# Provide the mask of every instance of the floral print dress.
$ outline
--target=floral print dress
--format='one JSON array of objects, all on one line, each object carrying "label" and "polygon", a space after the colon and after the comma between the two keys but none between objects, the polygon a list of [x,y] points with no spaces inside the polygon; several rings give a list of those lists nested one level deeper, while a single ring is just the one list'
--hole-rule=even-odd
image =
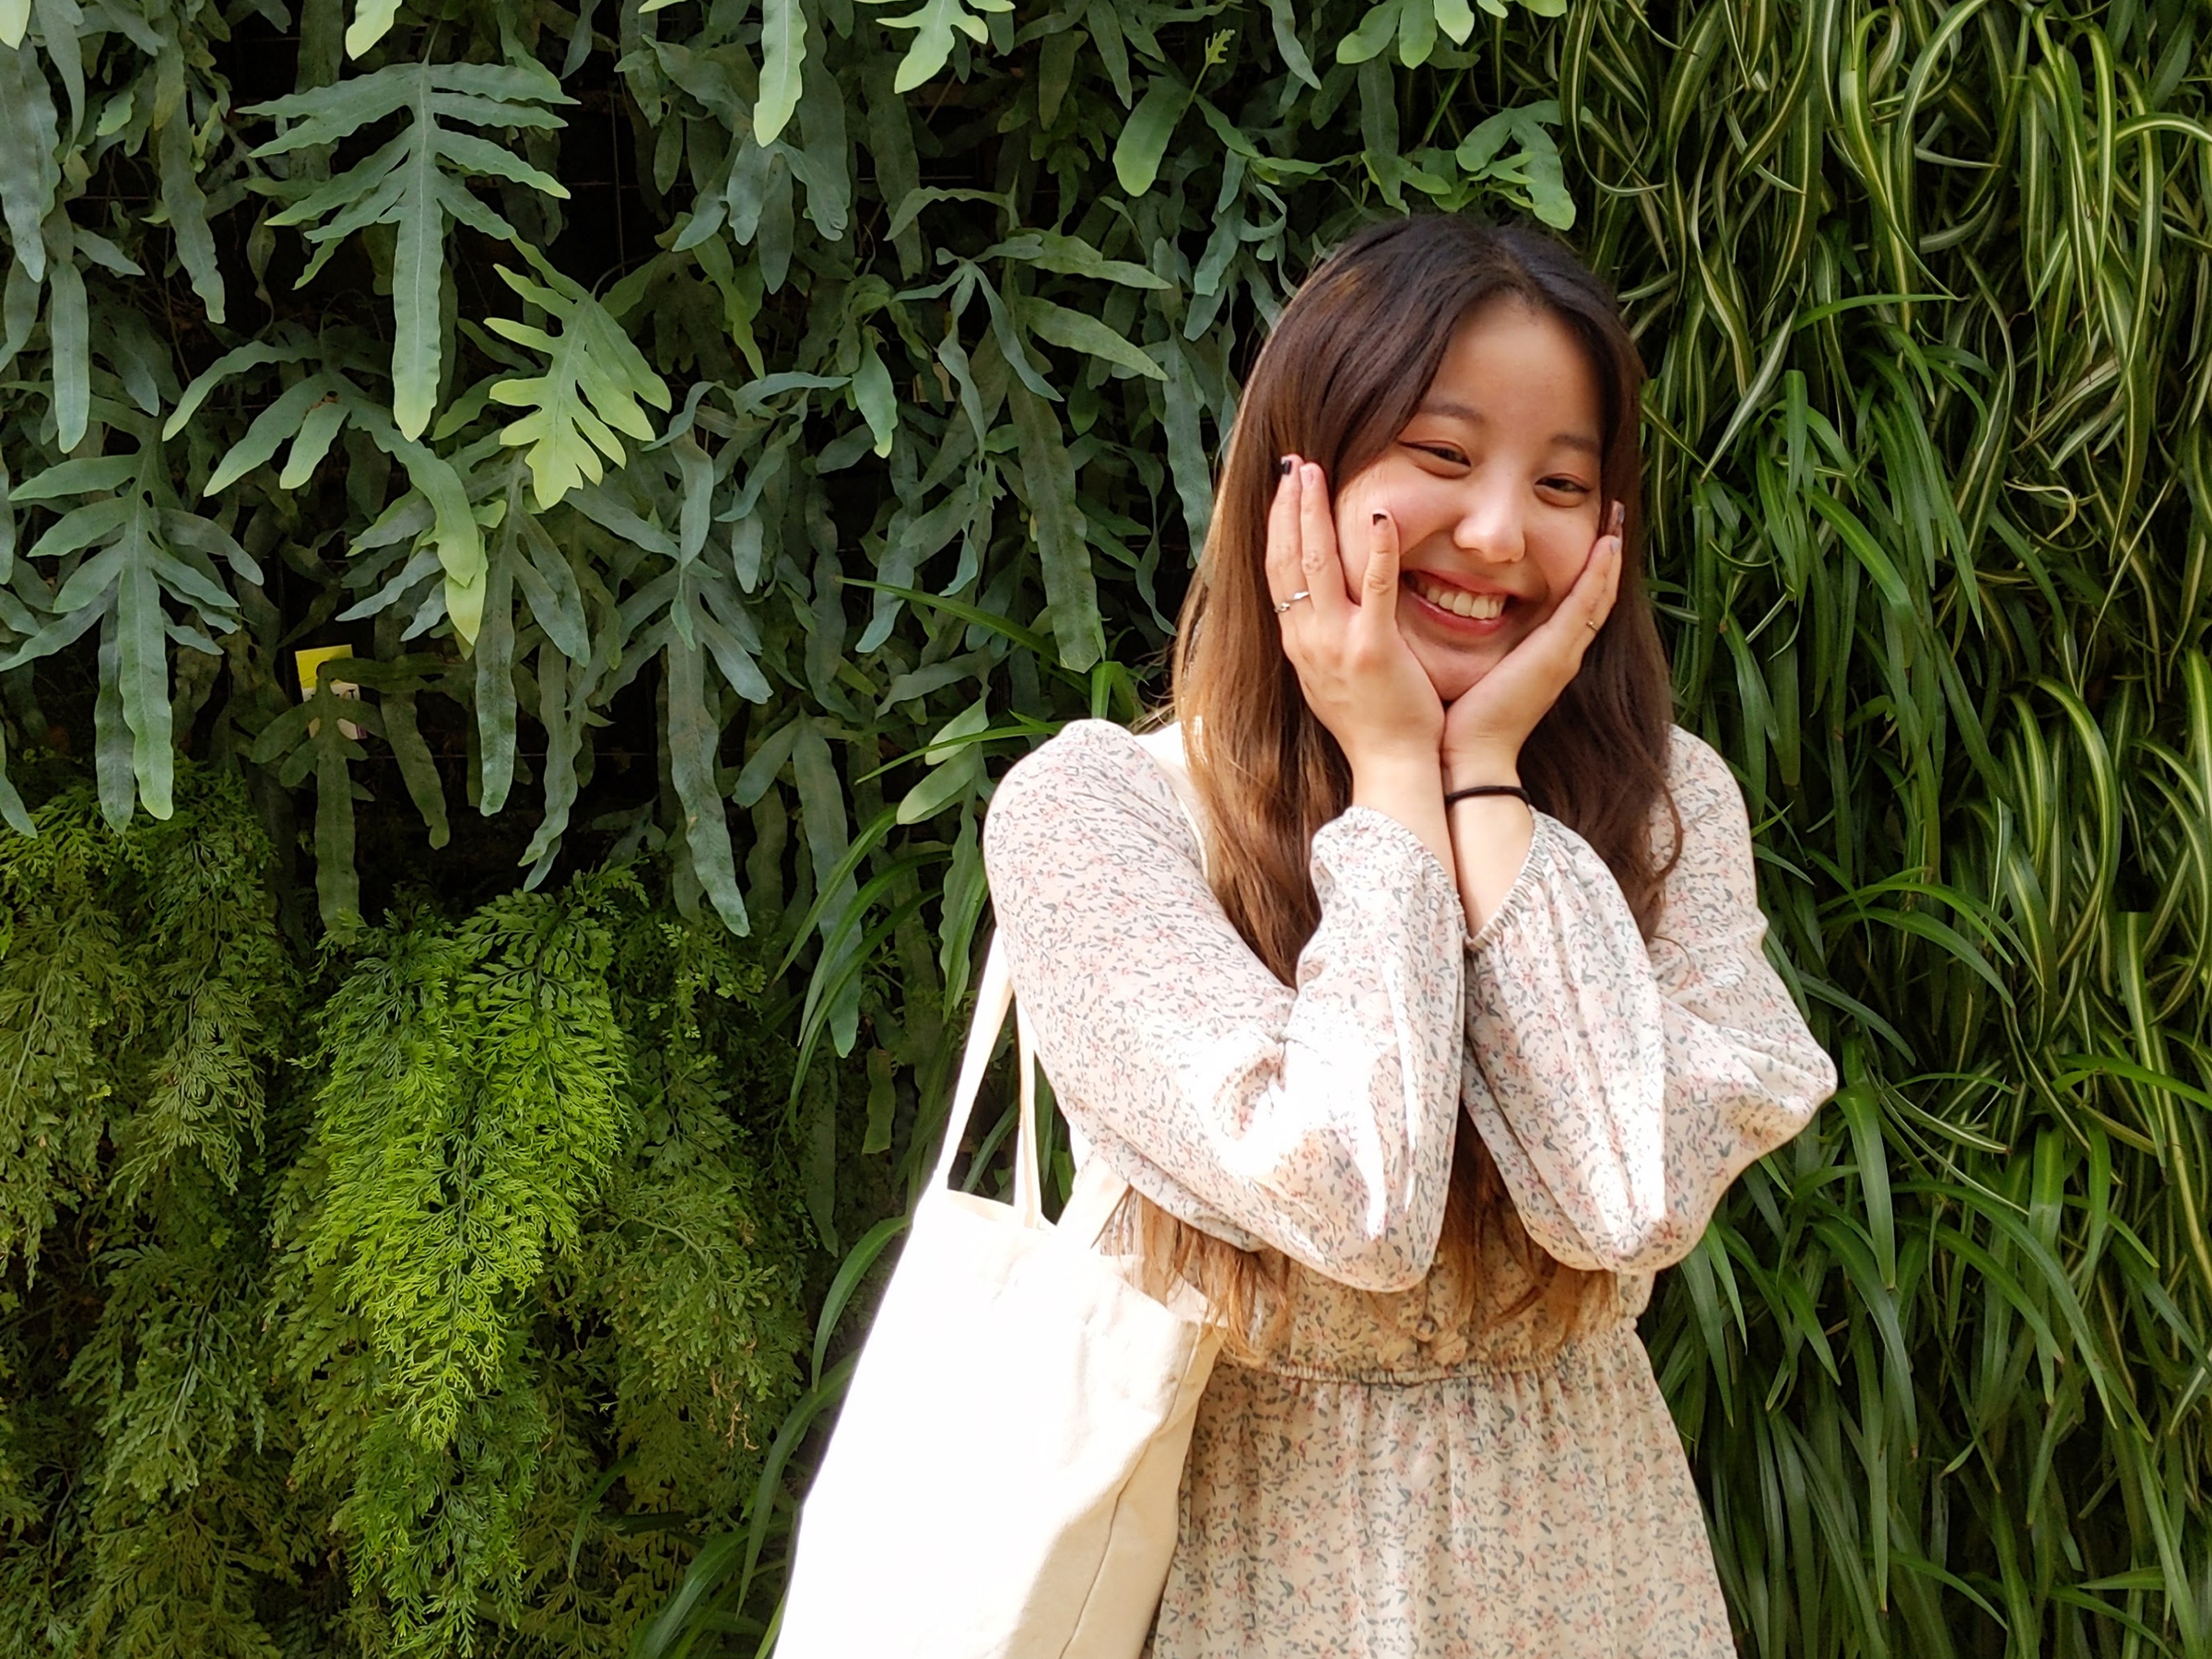
[{"label": "floral print dress", "polygon": [[[1151,1639],[1153,1659],[1717,1659],[1732,1652],[1727,1619],[1683,1451],[1634,1327],[1655,1272],[1690,1251],[1730,1181],[1802,1127],[1836,1079],[1763,953],[1746,812],[1724,761],[1690,734],[1675,733],[1670,784],[1683,830],[1659,927],[1648,945],[1604,863],[1572,830],[1539,813],[1528,860],[1489,924],[1471,938],[1453,877],[1405,826],[1357,806],[1316,833],[1310,857],[1322,918],[1287,987],[1244,945],[1210,889],[1174,753],[1102,722],[1077,722],[1013,769],[996,793],[983,845],[1002,938],[1060,1105],[1094,1156],[1172,1215],[1277,1264],[1279,1304],[1256,1351],[1218,1365],[1202,1404],[1184,1475],[1179,1542]],[[1471,1285],[1436,1254],[1457,1134],[1472,1124],[1517,1212],[1484,1230]],[[1577,1274],[1544,1274],[1528,1241]]]}]

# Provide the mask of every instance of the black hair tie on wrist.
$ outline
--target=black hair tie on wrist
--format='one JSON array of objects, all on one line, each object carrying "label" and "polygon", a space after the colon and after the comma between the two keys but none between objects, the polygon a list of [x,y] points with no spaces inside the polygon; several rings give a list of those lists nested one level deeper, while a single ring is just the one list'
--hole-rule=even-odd
[{"label": "black hair tie on wrist", "polygon": [[1481,784],[1447,792],[1443,798],[1447,807],[1464,799],[1490,796],[1509,796],[1519,800],[1525,806],[1534,806],[1525,789],[1517,785],[1493,784]]}]

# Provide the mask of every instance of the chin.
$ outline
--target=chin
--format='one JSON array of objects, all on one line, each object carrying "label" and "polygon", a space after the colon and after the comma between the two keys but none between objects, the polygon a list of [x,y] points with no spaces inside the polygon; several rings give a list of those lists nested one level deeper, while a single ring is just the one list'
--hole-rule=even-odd
[{"label": "chin", "polygon": [[1480,682],[1496,664],[1488,660],[1470,661],[1465,659],[1439,661],[1433,659],[1422,664],[1441,701],[1448,706]]}]

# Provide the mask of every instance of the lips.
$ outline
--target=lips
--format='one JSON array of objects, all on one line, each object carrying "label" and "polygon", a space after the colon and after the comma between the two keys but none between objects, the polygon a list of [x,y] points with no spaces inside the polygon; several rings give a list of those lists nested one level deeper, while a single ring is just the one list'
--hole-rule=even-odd
[{"label": "lips", "polygon": [[1496,592],[1479,593],[1437,580],[1420,571],[1406,572],[1406,582],[1422,599],[1440,609],[1470,620],[1493,620],[1502,615],[1510,595]]}]

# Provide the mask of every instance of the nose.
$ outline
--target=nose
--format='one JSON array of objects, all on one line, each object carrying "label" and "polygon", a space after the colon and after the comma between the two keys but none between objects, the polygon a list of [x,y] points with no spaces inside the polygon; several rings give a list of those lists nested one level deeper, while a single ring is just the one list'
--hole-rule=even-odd
[{"label": "nose", "polygon": [[1525,525],[1519,491],[1500,480],[1488,480],[1477,476],[1465,481],[1464,497],[1453,532],[1454,546],[1488,564],[1510,564],[1519,561],[1525,554]]}]

